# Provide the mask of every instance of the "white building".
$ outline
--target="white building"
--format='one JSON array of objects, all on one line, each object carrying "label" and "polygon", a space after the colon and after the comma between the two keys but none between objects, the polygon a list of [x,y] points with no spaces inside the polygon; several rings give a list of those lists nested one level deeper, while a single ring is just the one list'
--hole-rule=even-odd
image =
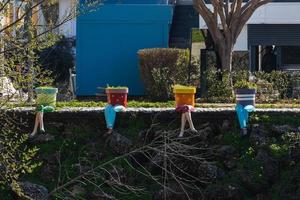
[{"label": "white building", "polygon": [[[65,36],[71,38],[76,36],[76,6],[77,0],[60,0],[55,4],[51,5],[51,12],[52,21],[55,21],[55,24],[59,25],[55,32]],[[6,11],[5,16],[0,16],[0,24],[2,28],[12,23],[17,20],[21,16],[23,16],[25,10],[28,2],[19,0],[11,0],[11,2],[6,6],[7,10]],[[38,29],[38,33],[43,33],[48,27],[47,20],[45,16],[45,11],[43,10],[43,6],[38,4],[38,1],[33,1],[32,17],[33,23]],[[15,29],[19,28],[15,25]]]},{"label": "white building", "polygon": [[[273,46],[276,62],[276,66],[273,66],[272,69],[295,70],[300,70],[300,0],[276,0],[257,9],[253,15],[246,24],[240,35],[234,48],[235,51],[249,51],[250,65],[250,70],[257,70],[264,69],[264,51],[265,47]],[[208,29],[202,17],[200,15],[200,24],[199,22],[200,29]]]}]

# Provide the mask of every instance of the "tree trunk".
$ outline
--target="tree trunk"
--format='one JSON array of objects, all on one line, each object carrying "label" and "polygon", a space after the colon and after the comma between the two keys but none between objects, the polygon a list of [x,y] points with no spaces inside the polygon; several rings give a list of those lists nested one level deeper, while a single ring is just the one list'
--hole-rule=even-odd
[{"label": "tree trunk", "polygon": [[221,64],[221,68],[224,70],[228,70],[229,74],[229,80],[231,88],[233,88],[233,84],[232,69],[233,51],[233,45],[230,43],[222,42],[222,44],[218,46],[217,50],[220,56]]},{"label": "tree trunk", "polygon": [[233,48],[231,44],[227,44],[224,42],[223,44],[219,46],[218,51],[220,57],[221,63],[221,68],[224,70],[228,70],[231,74],[232,70],[232,62]]}]

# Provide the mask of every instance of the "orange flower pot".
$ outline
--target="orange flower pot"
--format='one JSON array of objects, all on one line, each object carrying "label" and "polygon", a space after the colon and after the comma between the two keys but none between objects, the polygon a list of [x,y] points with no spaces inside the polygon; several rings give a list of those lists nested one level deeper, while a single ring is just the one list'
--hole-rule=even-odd
[{"label": "orange flower pot", "polygon": [[195,104],[195,98],[196,88],[194,87],[187,87],[181,88],[183,87],[177,87],[175,86],[173,91],[175,95],[176,107],[186,105],[192,105],[194,108]]},{"label": "orange flower pot", "polygon": [[108,103],[114,106],[117,105],[123,105],[125,107],[127,106],[127,102],[128,88],[126,89],[114,89],[108,88],[107,90],[106,88],[107,99]]}]

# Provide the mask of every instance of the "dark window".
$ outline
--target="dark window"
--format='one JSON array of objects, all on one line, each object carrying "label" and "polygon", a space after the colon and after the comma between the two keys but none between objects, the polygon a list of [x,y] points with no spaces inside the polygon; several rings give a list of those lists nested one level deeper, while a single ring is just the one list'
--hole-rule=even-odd
[{"label": "dark window", "polygon": [[289,64],[287,65],[294,64],[300,64],[300,46],[284,46],[286,47],[282,47],[283,64]]}]

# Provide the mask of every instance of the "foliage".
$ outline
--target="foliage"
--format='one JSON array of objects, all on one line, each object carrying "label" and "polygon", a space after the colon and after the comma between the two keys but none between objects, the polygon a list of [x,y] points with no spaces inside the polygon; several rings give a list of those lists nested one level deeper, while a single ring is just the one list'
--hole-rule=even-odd
[{"label": "foliage", "polygon": [[175,89],[183,89],[181,90],[188,89],[188,90],[192,89],[192,90],[196,88],[193,86],[188,86],[182,85],[176,84],[178,85],[174,85],[173,88],[173,89],[177,90]]},{"label": "foliage", "polygon": [[[21,36],[11,37],[11,35],[4,35],[2,38],[3,45],[7,51],[4,54],[4,60],[1,64],[0,68],[2,69],[2,76],[8,77],[11,79],[16,90],[20,92],[28,93],[28,98],[30,101],[33,97],[33,89],[38,86],[53,85],[53,79],[51,76],[51,72],[42,68],[39,64],[39,58],[37,52],[54,44],[57,38],[55,34],[50,33],[39,39],[33,39],[28,41],[24,40]],[[27,34],[34,35],[35,30],[30,26]]]},{"label": "foliage", "polygon": [[124,86],[107,86],[106,89],[128,89],[128,87]]},{"label": "foliage", "polygon": [[248,70],[238,69],[233,71],[232,70],[233,83],[236,84],[234,83],[238,82],[245,80],[248,80],[250,75],[250,72]]},{"label": "foliage", "polygon": [[38,151],[37,147],[28,148],[25,143],[29,137],[16,128],[13,122],[11,122],[12,119],[3,112],[0,116],[1,125],[0,126],[0,144],[1,148],[0,161],[0,187],[9,189],[13,190],[16,194],[20,196],[24,196],[23,192],[19,185],[19,180],[21,176],[25,174],[32,173],[34,169],[41,165],[41,162],[39,162],[34,159]]},{"label": "foliage", "polygon": [[[236,72],[248,72],[249,60],[249,54],[246,52],[233,52],[232,61],[232,67],[233,69],[232,74],[234,74]],[[210,52],[208,49],[207,54],[207,66],[216,68],[217,66],[217,61],[216,54],[215,52],[211,50]]]},{"label": "foliage", "polygon": [[204,42],[204,37],[200,29],[192,29],[192,42],[195,43]]},{"label": "foliage", "polygon": [[261,72],[255,72],[255,74],[254,74],[257,79],[262,80],[269,81],[267,82],[271,83],[274,90],[278,90],[281,96],[281,98],[285,98],[288,97],[288,92],[291,79],[291,77],[287,72],[279,71],[272,71],[271,73]]},{"label": "foliage", "polygon": [[[257,100],[264,103],[273,102],[292,97],[292,91],[293,87],[297,85],[300,79],[300,73],[296,72],[290,73],[282,71],[272,71],[271,73],[261,72],[255,72],[252,74],[254,77],[254,82],[256,83],[256,87],[251,84],[251,88],[257,88],[257,92],[258,96]],[[213,68],[211,68],[206,72],[208,96],[207,100],[210,102],[231,102],[227,100],[231,98],[229,79],[228,80],[229,73],[226,71],[221,72]],[[248,70],[236,70],[232,72],[232,77],[234,85],[239,84],[239,87],[250,87],[250,85],[244,80],[248,80],[250,75],[251,75]]]},{"label": "foliage", "polygon": [[[155,49],[144,49],[139,51],[138,53],[140,60],[140,66],[141,76],[144,82],[147,93],[149,97],[153,100],[166,100],[170,99],[173,95],[172,90],[172,85],[179,84],[185,85],[189,85],[190,73],[194,75],[195,69],[195,65],[189,66],[190,60],[189,51],[180,49],[161,49],[157,48]],[[192,82],[191,82],[191,85],[197,84]],[[192,80],[194,82],[194,76]]]},{"label": "foliage", "polygon": [[244,80],[240,80],[242,81],[238,81],[234,84],[234,88],[237,89],[256,89],[257,87],[257,85],[255,83]]},{"label": "foliage", "polygon": [[232,102],[232,93],[229,82],[229,73],[226,71],[219,71],[214,69],[210,69],[205,72],[207,89],[207,101],[210,102],[220,102],[225,103]]},{"label": "foliage", "polygon": [[[32,1],[25,1],[22,3],[25,8],[25,15],[20,15],[15,24],[11,23],[0,27],[0,47],[1,51],[0,56],[1,60],[0,67],[0,77],[5,77],[11,80],[16,91],[8,91],[6,100],[0,99],[0,151],[0,188],[12,191],[18,196],[29,199],[23,192],[19,184],[24,175],[32,173],[42,163],[36,160],[38,148],[34,147],[27,147],[28,136],[20,127],[26,126],[26,121],[23,121],[22,124],[16,124],[16,117],[10,115],[2,110],[7,106],[9,101],[24,101],[27,93],[28,95],[28,100],[32,100],[33,96],[33,89],[38,86],[51,85],[53,80],[49,71],[45,70],[39,65],[37,52],[49,47],[54,44],[57,38],[55,34],[48,32],[39,36],[37,28],[32,22]],[[8,10],[2,10],[9,6],[9,0],[8,2],[1,5],[0,14],[0,18],[7,16]],[[20,99],[15,98],[20,96]]]},{"label": "foliage", "polygon": [[51,71],[54,76],[56,81],[63,81],[69,78],[69,69],[73,68],[75,65],[74,61],[73,48],[75,45],[73,40],[61,36],[59,40],[55,42],[55,44],[45,49],[41,50],[38,54],[39,58],[38,61],[43,68],[48,70]]}]

